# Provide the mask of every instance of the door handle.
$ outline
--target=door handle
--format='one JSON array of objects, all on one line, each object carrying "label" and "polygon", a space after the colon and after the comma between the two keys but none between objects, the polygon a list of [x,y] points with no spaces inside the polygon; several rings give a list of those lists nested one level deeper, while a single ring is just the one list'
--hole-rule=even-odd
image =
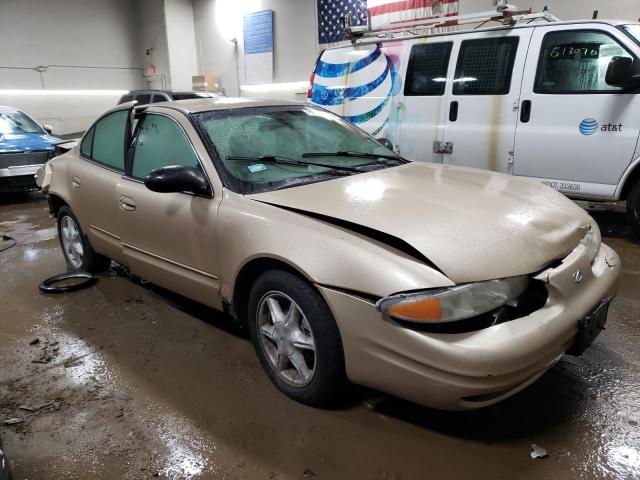
[{"label": "door handle", "polygon": [[73,175],[72,178],[72,187],[75,188],[80,188],[81,184],[80,179],[75,175]]},{"label": "door handle", "polygon": [[531,100],[524,100],[521,105],[520,120],[523,124],[529,122],[531,114],[531,108],[532,104]]},{"label": "door handle", "polygon": [[452,101],[450,105],[449,116],[449,120],[454,123],[457,119],[458,115],[458,101]]},{"label": "door handle", "polygon": [[125,196],[121,196],[119,200],[120,204],[120,207],[124,210],[128,211],[132,211],[136,209],[136,205],[135,200],[130,197]]}]

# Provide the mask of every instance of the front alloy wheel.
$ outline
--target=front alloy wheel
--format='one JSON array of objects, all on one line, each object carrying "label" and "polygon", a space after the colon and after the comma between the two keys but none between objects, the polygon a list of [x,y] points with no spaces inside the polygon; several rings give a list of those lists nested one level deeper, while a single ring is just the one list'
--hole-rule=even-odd
[{"label": "front alloy wheel", "polygon": [[313,379],[316,361],[314,337],[305,315],[294,301],[284,293],[272,291],[263,296],[258,307],[258,320],[260,336],[260,343],[271,366],[277,375],[292,386],[300,387],[308,385]]},{"label": "front alloy wheel", "polygon": [[328,306],[317,290],[302,278],[288,271],[270,270],[262,274],[255,282],[249,295],[248,312],[249,329],[256,352],[263,368],[271,380],[283,393],[300,402],[315,406],[330,406],[344,391],[343,387],[347,385],[341,339],[337,325]]}]

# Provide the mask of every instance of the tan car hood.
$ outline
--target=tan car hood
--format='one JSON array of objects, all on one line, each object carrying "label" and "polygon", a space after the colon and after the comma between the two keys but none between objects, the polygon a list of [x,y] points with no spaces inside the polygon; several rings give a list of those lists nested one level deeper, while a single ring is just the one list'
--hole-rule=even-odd
[{"label": "tan car hood", "polygon": [[588,229],[590,218],[583,210],[557,192],[532,181],[475,169],[415,162],[401,166],[318,183],[246,196],[252,199],[284,207],[366,227],[399,238],[416,249],[456,283],[498,278],[534,273],[575,248]]}]

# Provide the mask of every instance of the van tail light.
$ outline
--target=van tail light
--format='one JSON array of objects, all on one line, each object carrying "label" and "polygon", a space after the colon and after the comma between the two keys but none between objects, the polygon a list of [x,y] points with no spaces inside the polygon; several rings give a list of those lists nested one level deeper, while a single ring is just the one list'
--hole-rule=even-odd
[{"label": "van tail light", "polygon": [[313,86],[315,78],[315,70],[311,75],[309,81],[309,86],[307,94],[307,98],[310,99],[312,98],[312,94]]},{"label": "van tail light", "polygon": [[311,100],[312,96],[313,86],[315,79],[315,72],[316,72],[321,59],[324,52],[324,50],[322,50],[318,56],[315,63],[314,67],[310,76],[309,82],[309,86],[307,94],[307,99]]}]

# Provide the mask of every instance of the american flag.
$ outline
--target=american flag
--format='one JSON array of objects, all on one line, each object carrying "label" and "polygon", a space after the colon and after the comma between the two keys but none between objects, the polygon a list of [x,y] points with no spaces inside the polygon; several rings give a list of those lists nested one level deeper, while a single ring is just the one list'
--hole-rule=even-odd
[{"label": "american flag", "polygon": [[453,16],[458,14],[458,0],[368,0],[368,9],[371,16],[372,26],[391,25],[398,23],[427,20],[439,17]]},{"label": "american flag", "polygon": [[367,8],[371,17],[372,26],[391,25],[395,23],[411,21],[418,21],[438,17],[458,15],[458,0],[317,0],[317,11],[319,43],[323,45],[337,43],[345,40],[345,33],[339,18],[350,12],[353,25],[367,25]]},{"label": "american flag", "polygon": [[340,42],[345,40],[346,36],[340,20],[343,15],[351,14],[352,25],[366,25],[367,21],[367,0],[317,0],[318,39],[320,44],[326,44]]}]

